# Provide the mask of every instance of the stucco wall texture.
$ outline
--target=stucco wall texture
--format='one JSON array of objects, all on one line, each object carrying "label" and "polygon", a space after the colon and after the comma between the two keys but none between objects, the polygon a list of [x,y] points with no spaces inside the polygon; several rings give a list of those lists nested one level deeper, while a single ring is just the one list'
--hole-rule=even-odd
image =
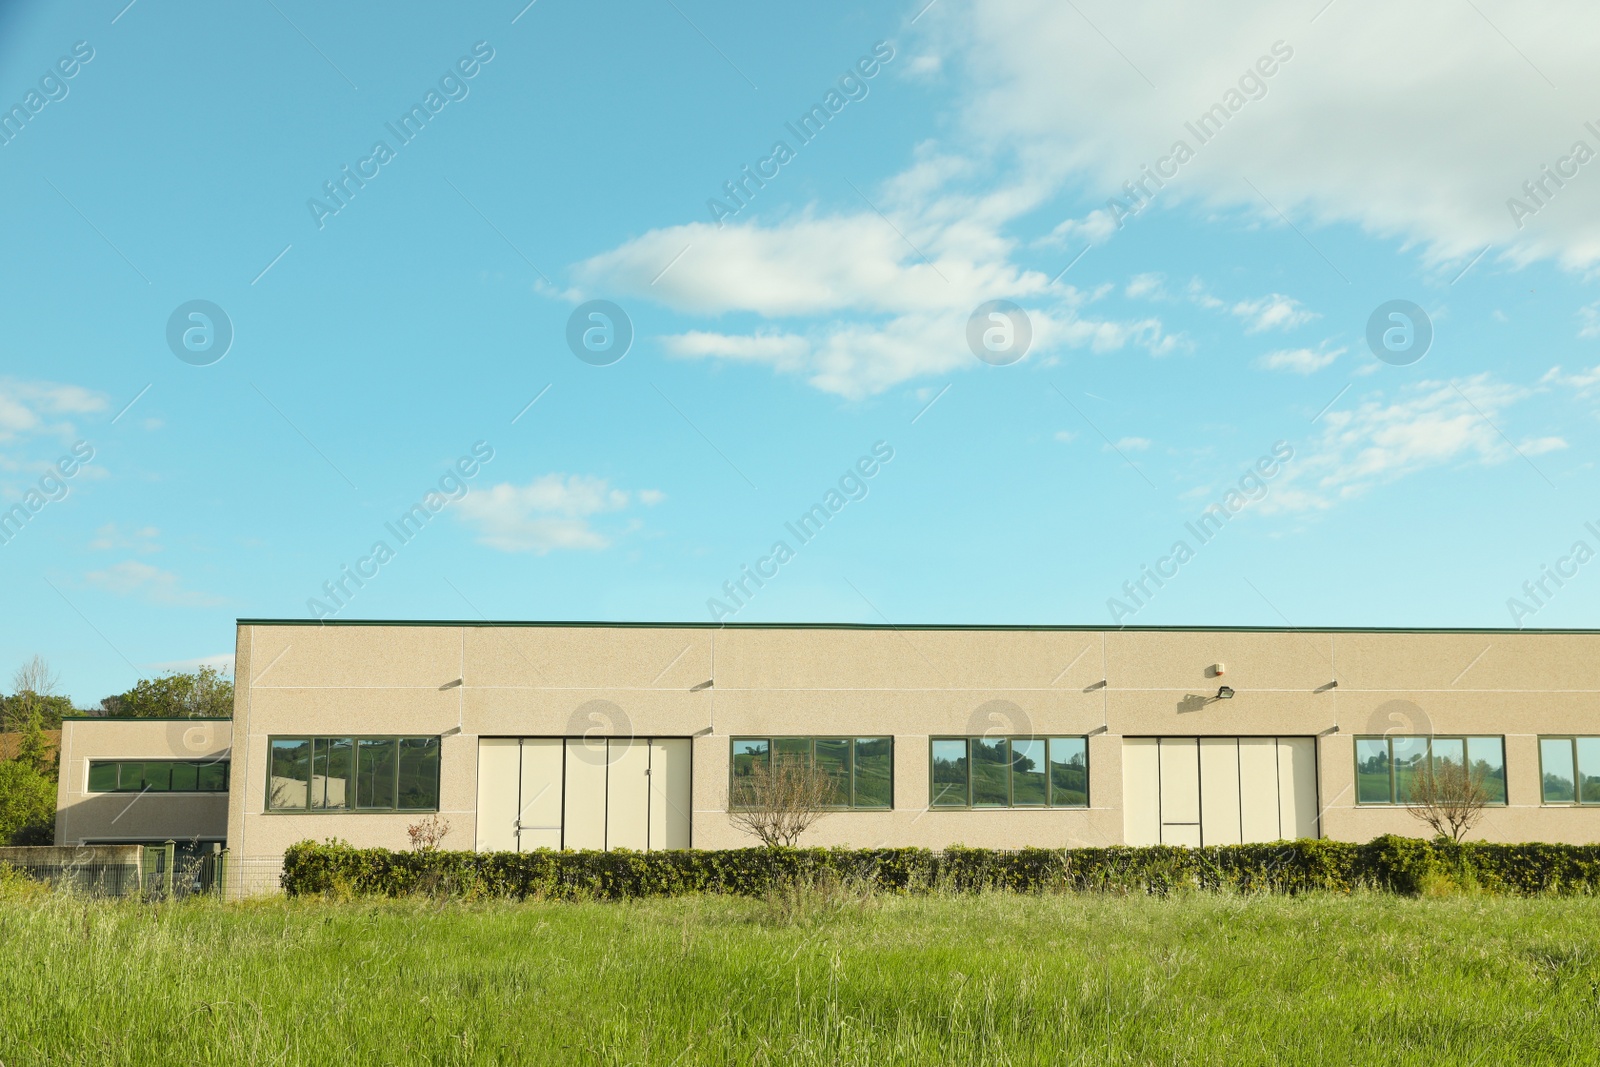
[{"label": "stucco wall texture", "polygon": [[[894,810],[830,813],[807,836],[822,845],[1082,846],[1123,842],[1122,740],[1140,736],[1315,736],[1321,834],[1361,841],[1385,832],[1426,833],[1405,809],[1355,805],[1353,739],[1358,735],[1393,733],[1482,734],[1504,736],[1509,804],[1489,810],[1473,836],[1487,840],[1600,841],[1600,809],[1541,805],[1538,735],[1600,732],[1600,633],[1463,631],[826,627],[443,623],[329,625],[242,621],[238,629],[235,737],[227,838],[234,857],[262,864],[276,859],[295,841],[337,836],[360,846],[405,847],[408,814],[266,814],[266,754],[269,735],[443,734],[440,809],[454,829],[448,846],[472,847],[479,736],[693,737],[693,845],[709,849],[751,844],[726,817],[730,735],[894,736]],[[1089,735],[1090,808],[929,811],[929,736],[986,734]],[[1214,698],[1223,683],[1235,690],[1233,699]]]}]

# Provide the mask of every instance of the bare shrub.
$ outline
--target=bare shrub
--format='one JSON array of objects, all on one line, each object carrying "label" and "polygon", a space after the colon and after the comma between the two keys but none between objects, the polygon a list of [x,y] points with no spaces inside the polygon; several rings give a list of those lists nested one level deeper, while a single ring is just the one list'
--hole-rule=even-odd
[{"label": "bare shrub", "polygon": [[1432,762],[1420,770],[1411,781],[1409,802],[1411,815],[1431,827],[1437,835],[1459,843],[1481,818],[1488,799],[1483,772],[1452,760]]},{"label": "bare shrub", "polygon": [[420,852],[437,851],[444,838],[452,831],[449,821],[441,816],[435,814],[407,827],[407,832],[413,851]]},{"label": "bare shrub", "polygon": [[756,836],[765,847],[794,846],[805,831],[837,804],[835,783],[829,775],[805,760],[775,756],[771,760],[751,766],[749,772],[736,777],[730,792],[730,819],[735,827]]}]

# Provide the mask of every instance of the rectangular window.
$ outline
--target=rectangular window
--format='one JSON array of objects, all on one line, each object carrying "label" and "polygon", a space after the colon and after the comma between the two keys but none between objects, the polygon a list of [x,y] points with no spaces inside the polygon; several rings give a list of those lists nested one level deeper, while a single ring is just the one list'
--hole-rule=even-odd
[{"label": "rectangular window", "polygon": [[1087,741],[1085,737],[1023,738],[966,737],[930,739],[930,806],[938,808],[1062,807],[1088,807]]},{"label": "rectangular window", "polygon": [[1481,785],[1490,806],[1502,806],[1507,804],[1503,738],[1496,736],[1448,736],[1390,735],[1382,737],[1356,737],[1355,744],[1356,800],[1359,805],[1408,804],[1412,802],[1413,782],[1425,779],[1429,773],[1445,773],[1465,766]]},{"label": "rectangular window", "polygon": [[439,737],[276,737],[269,739],[268,811],[438,811],[440,743]]},{"label": "rectangular window", "polygon": [[773,738],[731,738],[730,781],[730,799],[740,794],[739,780],[765,769],[773,758],[781,761],[792,760],[825,773],[832,784],[833,809],[888,809],[893,807],[893,739],[889,737],[773,737]]},{"label": "rectangular window", "polygon": [[936,740],[931,741],[932,770],[931,775],[931,805],[935,807],[966,807],[970,805],[968,766],[968,748],[966,739]]},{"label": "rectangular window", "polygon": [[92,760],[89,766],[88,792],[227,792],[229,761],[106,761]]},{"label": "rectangular window", "polygon": [[1600,737],[1540,737],[1542,796],[1544,804],[1567,804],[1600,805]]}]

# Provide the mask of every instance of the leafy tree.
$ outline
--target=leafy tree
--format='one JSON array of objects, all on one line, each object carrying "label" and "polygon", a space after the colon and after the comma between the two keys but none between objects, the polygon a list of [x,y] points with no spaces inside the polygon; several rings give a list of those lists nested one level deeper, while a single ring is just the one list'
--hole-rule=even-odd
[{"label": "leafy tree", "polygon": [[225,673],[211,666],[200,666],[196,672],[172,672],[153,678],[141,679],[131,690],[101,700],[102,709],[109,715],[155,718],[166,717],[187,718],[232,716],[235,686]]},{"label": "leafy tree", "polygon": [[16,761],[53,780],[58,777],[59,752],[54,751],[45,735],[41,713],[36,708],[22,727],[18,741]]},{"label": "leafy tree", "polygon": [[0,761],[0,843],[23,845],[49,844],[53,841],[57,790],[56,783],[19,759]]}]

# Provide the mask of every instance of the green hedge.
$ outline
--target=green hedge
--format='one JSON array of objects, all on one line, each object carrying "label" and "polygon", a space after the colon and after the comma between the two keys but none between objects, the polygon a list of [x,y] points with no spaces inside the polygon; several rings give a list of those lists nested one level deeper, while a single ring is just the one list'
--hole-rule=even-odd
[{"label": "green hedge", "polygon": [[286,852],[282,886],[291,895],[402,895],[425,893],[473,897],[576,899],[611,899],[703,893],[757,895],[780,886],[826,877],[865,881],[882,890],[901,892],[1005,890],[1023,892],[1074,890],[1164,892],[1193,889],[1288,893],[1369,888],[1416,894],[1440,882],[1506,894],[1600,894],[1600,847],[1538,844],[1441,843],[1385,835],[1365,844],[1315,840],[1191,849],[1171,846],[1001,850],[953,847],[941,852],[912,848],[864,849],[747,849],[716,851],[536,851],[524,853],[408,852],[355,848],[339,841],[297,843]]}]

